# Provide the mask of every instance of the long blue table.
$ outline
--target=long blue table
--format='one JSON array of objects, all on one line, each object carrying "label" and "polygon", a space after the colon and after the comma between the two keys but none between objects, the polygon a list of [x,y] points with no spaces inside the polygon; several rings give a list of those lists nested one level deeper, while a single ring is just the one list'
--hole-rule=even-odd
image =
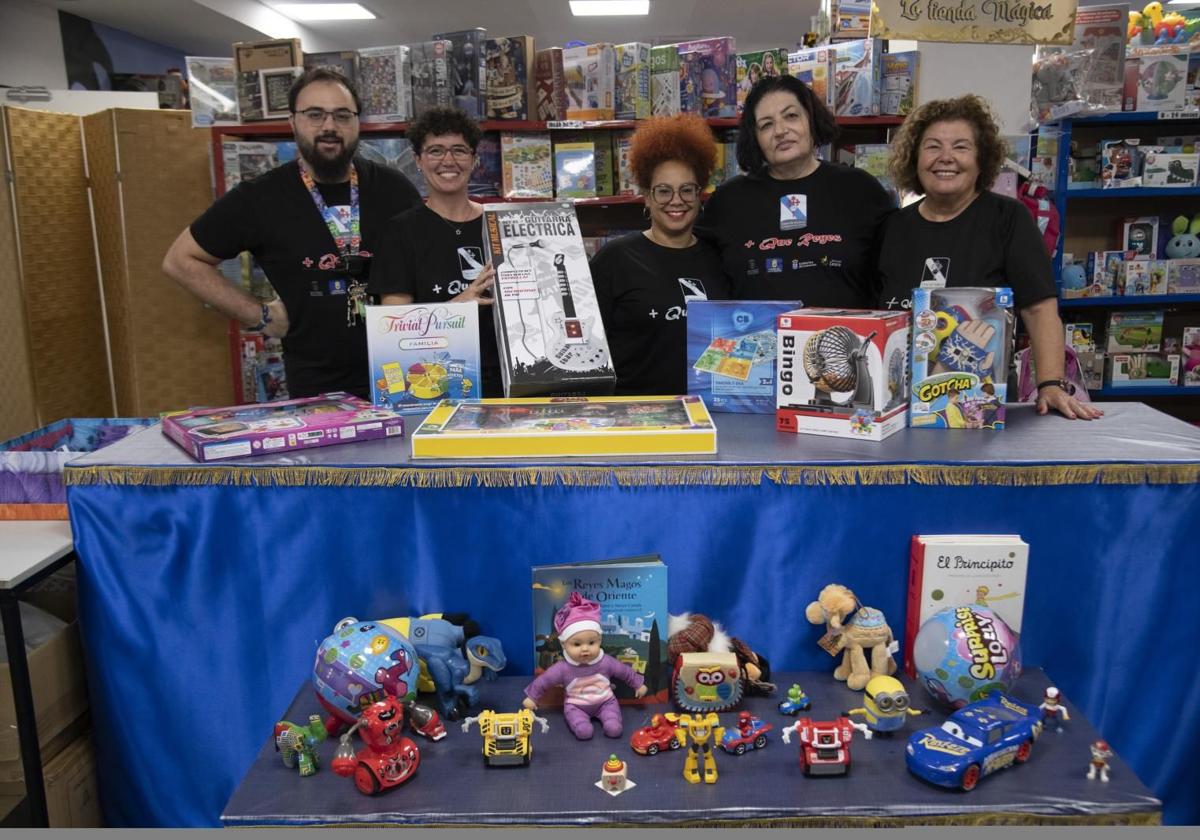
[{"label": "long blue table", "polygon": [[718,415],[720,454],[714,457],[470,463],[410,461],[407,440],[374,441],[218,465],[197,464],[153,429],[68,464],[69,505],[79,560],[80,611],[106,816],[113,825],[214,825],[277,716],[309,673],[315,646],[344,615],[373,618],[446,610],[468,611],[509,650],[509,673],[530,673],[530,566],[658,551],[670,568],[669,609],[700,611],[719,619],[783,670],[831,669],[802,610],[826,582],[841,581],[903,628],[909,538],[914,533],[1020,533],[1032,547],[1022,643],[1026,663],[1042,666],[1163,802],[1166,823],[1200,822],[1200,716],[1188,714],[1200,683],[1188,655],[1200,633],[1194,593],[1200,589],[1200,431],[1139,404],[1108,404],[1106,417],[1086,426],[1014,406],[1005,432],[906,430],[881,443],[780,435],[766,416]]}]

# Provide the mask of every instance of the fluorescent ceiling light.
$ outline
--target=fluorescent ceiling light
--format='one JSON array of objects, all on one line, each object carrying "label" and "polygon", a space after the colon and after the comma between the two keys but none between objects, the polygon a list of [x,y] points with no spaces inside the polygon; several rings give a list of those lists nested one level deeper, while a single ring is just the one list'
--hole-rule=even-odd
[{"label": "fluorescent ceiling light", "polygon": [[632,15],[648,15],[649,9],[649,0],[570,0],[569,4],[573,15],[578,16],[609,16]]},{"label": "fluorescent ceiling light", "polygon": [[375,15],[358,3],[278,3],[273,5],[277,11],[294,20],[307,22],[313,21],[366,20],[375,19]]}]

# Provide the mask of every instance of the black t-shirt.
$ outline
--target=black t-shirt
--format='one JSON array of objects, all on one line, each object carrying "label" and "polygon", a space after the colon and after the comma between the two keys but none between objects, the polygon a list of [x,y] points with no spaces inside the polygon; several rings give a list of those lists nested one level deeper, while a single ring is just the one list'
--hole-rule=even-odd
[{"label": "black t-shirt", "polygon": [[724,269],[732,284],[732,297],[741,300],[802,300],[806,306],[864,307],[872,304],[871,293],[876,286],[876,266],[880,227],[893,208],[890,198],[874,176],[860,170],[824,162],[807,178],[779,181],[766,175],[741,175],[722,184],[707,203],[696,229],[697,235],[709,239],[721,253]]},{"label": "black t-shirt", "polygon": [[[342,272],[321,269],[335,260],[339,251],[301,178],[298,163],[293,161],[229,191],[192,223],[190,230],[201,249],[224,260],[250,250],[288,310],[289,332],[282,340],[289,393],[296,398],[341,389],[366,398],[369,394],[369,375],[365,334],[362,318],[353,327],[347,323],[347,276]],[[421,200],[415,188],[402,174],[356,157],[355,164],[359,177],[361,252],[371,253],[379,246],[386,221]],[[348,183],[318,186],[328,207],[349,206],[350,191]]]},{"label": "black t-shirt", "polygon": [[669,248],[655,243],[639,232],[622,237],[605,245],[589,264],[617,378],[616,395],[684,394],[687,390],[686,343],[688,302],[695,300],[721,300],[729,298],[729,284],[720,266],[720,257],[710,244],[701,240],[688,248]]},{"label": "black t-shirt", "polygon": [[[372,268],[370,291],[377,296],[395,293],[412,295],[414,303],[445,302],[462,293],[484,267],[486,259],[482,218],[462,223],[450,222],[422,204],[398,215],[388,223],[383,243],[376,254]],[[498,397],[503,395],[492,305],[484,305],[479,310],[481,372],[484,397]]]},{"label": "black t-shirt", "polygon": [[1041,236],[1029,211],[1019,201],[985,190],[958,216],[947,222],[929,221],[919,214],[919,202],[904,208],[889,219],[885,227],[880,256],[880,289],[876,303],[887,309],[911,309],[911,290],[925,283],[952,287],[975,286],[987,287],[1004,286],[1012,288],[1017,310],[1057,294],[1051,265]]}]

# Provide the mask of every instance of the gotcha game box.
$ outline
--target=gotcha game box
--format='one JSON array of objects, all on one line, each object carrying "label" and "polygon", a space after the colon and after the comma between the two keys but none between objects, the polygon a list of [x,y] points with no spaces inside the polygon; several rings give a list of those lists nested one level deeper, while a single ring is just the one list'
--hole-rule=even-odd
[{"label": "gotcha game box", "polygon": [[907,404],[907,362],[909,339],[909,313],[871,310],[803,308],[777,316],[776,420],[779,431],[880,441],[904,427]]},{"label": "gotcha game box", "polygon": [[945,428],[1000,429],[1004,428],[1007,379],[1013,336],[1013,295],[1009,288],[960,287],[934,289],[914,288],[912,300],[912,386],[910,421],[912,427]]}]

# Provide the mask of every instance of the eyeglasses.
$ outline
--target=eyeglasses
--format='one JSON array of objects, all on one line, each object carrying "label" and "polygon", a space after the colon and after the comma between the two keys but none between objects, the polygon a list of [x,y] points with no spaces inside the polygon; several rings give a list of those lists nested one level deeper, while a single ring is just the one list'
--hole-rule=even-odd
[{"label": "eyeglasses", "polygon": [[445,158],[448,153],[456,160],[461,161],[470,159],[475,152],[467,146],[457,145],[447,149],[446,147],[438,146],[428,147],[422,150],[421,154],[426,157],[435,161],[439,161]]},{"label": "eyeglasses", "polygon": [[701,187],[694,183],[687,183],[675,188],[666,184],[654,185],[651,189],[651,193],[655,201],[661,205],[669,205],[677,195],[684,204],[691,204],[695,202],[701,193]]},{"label": "eyeglasses", "polygon": [[317,126],[323,125],[328,117],[332,117],[335,123],[339,125],[348,125],[358,116],[358,112],[343,108],[330,111],[319,107],[314,107],[292,113],[304,118],[310,125]]}]

